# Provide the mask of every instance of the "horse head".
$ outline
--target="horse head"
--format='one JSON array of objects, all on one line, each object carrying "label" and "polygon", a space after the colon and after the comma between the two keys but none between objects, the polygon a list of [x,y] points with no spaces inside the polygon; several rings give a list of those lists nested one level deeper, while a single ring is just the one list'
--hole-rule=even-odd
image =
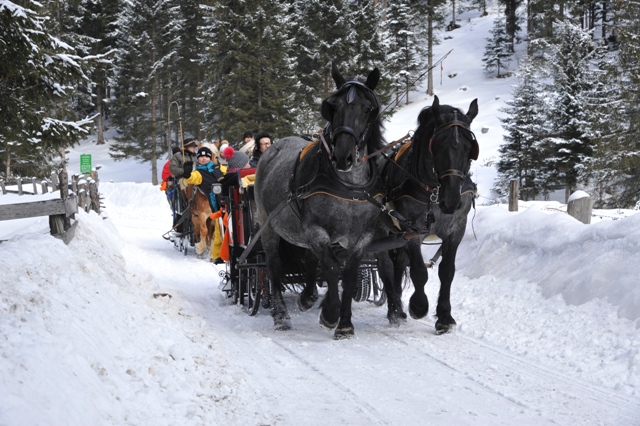
[{"label": "horse head", "polygon": [[[470,129],[470,124],[478,113],[477,99],[472,100],[467,114],[456,108],[446,105],[440,105],[438,97],[435,95],[433,105],[422,112],[419,117],[420,127],[426,124],[425,141],[428,137],[428,149],[432,162],[432,170],[438,183],[438,197],[440,210],[446,214],[452,214],[461,204],[461,189],[463,181],[469,172],[471,160],[477,160],[479,152],[479,147],[474,134]],[[419,132],[415,131],[417,137]]]},{"label": "horse head", "polygon": [[379,103],[374,90],[378,83],[380,77],[380,73],[377,68],[371,71],[364,82],[354,78],[347,80],[341,75],[334,62],[332,66],[332,76],[338,90],[323,101],[321,111],[323,116],[328,122],[324,134],[329,145],[330,159],[338,171],[348,171],[370,150],[378,148],[382,146],[381,120],[378,116],[379,110]]}]

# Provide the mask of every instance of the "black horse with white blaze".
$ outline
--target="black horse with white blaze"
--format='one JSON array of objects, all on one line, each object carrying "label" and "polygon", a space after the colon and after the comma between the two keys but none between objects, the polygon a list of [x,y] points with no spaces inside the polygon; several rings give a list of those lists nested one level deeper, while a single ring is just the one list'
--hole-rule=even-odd
[{"label": "black horse with white blaze", "polygon": [[[266,255],[267,270],[272,283],[272,312],[275,328],[282,330],[291,328],[289,313],[282,297],[282,280],[291,258],[281,255],[280,245],[291,244],[306,249],[306,289],[301,293],[298,303],[302,309],[310,309],[317,299],[316,276],[318,262],[323,279],[327,282],[328,289],[321,306],[320,323],[329,328],[336,328],[334,337],[338,339],[353,336],[351,302],[357,280],[358,267],[365,249],[373,239],[379,208],[374,204],[382,200],[383,188],[376,162],[365,157],[384,146],[378,100],[374,90],[380,77],[379,71],[375,68],[364,81],[343,78],[334,64],[331,73],[338,89],[322,102],[322,115],[328,122],[319,141],[311,142],[303,138],[289,137],[279,140],[264,153],[258,165],[255,182],[255,195],[258,208],[258,220],[263,227],[261,242]],[[343,294],[340,299],[338,283],[342,279]]]},{"label": "black horse with white blaze", "polygon": [[[388,319],[394,325],[406,319],[401,299],[402,283],[407,263],[410,268],[410,276],[415,290],[410,299],[409,312],[414,319],[423,318],[428,313],[429,305],[424,287],[428,279],[428,271],[421,253],[422,240],[428,235],[437,235],[442,241],[442,260],[437,270],[441,283],[436,313],[436,332],[440,335],[455,327],[456,322],[451,315],[450,292],[455,272],[455,262],[457,250],[466,229],[467,216],[471,208],[475,194],[475,185],[468,175],[471,161],[478,158],[479,146],[469,126],[478,113],[477,99],[472,101],[467,113],[448,105],[440,105],[437,95],[432,105],[422,110],[418,118],[419,126],[410,143],[399,149],[383,171],[388,200],[396,211],[403,217],[400,226],[403,230],[421,234],[421,237],[411,239],[403,248],[377,253],[379,271],[388,299]],[[392,224],[382,224],[386,232],[393,231]]]}]

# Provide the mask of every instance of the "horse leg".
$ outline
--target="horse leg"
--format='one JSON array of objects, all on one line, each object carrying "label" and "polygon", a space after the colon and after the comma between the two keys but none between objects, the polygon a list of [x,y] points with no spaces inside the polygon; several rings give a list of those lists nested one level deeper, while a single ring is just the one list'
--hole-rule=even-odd
[{"label": "horse leg", "polygon": [[271,302],[272,307],[271,312],[274,322],[274,328],[277,330],[287,330],[291,329],[291,322],[285,302],[282,295],[283,288],[282,281],[282,260],[280,259],[278,247],[280,242],[280,237],[268,226],[261,237],[262,246],[266,255],[267,272],[271,282]]},{"label": "horse leg", "polygon": [[202,256],[205,250],[206,246],[206,240],[207,230],[206,219],[202,217],[202,214],[194,214],[193,217],[194,232],[196,236],[196,240],[195,251],[198,256]]},{"label": "horse leg", "polygon": [[409,313],[413,319],[420,319],[426,316],[429,308],[429,304],[427,296],[424,290],[425,285],[428,279],[428,271],[424,263],[421,251],[421,239],[417,238],[410,241],[406,246],[409,255],[410,271],[410,277],[414,286],[414,293],[411,297],[409,303]]},{"label": "horse leg", "polygon": [[348,339],[354,336],[354,327],[351,320],[352,316],[352,300],[355,292],[358,275],[358,271],[362,255],[359,256],[350,256],[348,261],[342,274],[342,284],[343,290],[340,311],[340,316],[339,323],[334,333],[334,340]]},{"label": "horse leg", "polygon": [[402,281],[404,274],[404,266],[401,268],[397,268],[391,258],[389,251],[376,253],[376,257],[378,266],[378,273],[380,278],[383,283],[384,288],[387,298],[387,318],[391,325],[398,326],[402,322],[406,321],[407,316],[403,309],[403,306],[401,298],[402,294]]},{"label": "horse leg", "polygon": [[445,240],[443,243],[442,259],[438,269],[438,274],[440,281],[440,289],[436,313],[437,318],[436,325],[436,334],[442,334],[455,329],[456,322],[451,315],[451,309],[450,296],[451,286],[455,273],[455,259],[460,241],[449,242]]},{"label": "horse leg", "polygon": [[303,312],[312,308],[318,298],[318,291],[316,282],[317,280],[317,270],[318,260],[311,250],[306,250],[305,258],[306,272],[306,277],[305,286],[303,290],[300,294],[297,300],[298,306]]},{"label": "horse leg", "polygon": [[322,325],[330,329],[335,328],[338,324],[340,317],[340,300],[338,284],[340,277],[340,263],[330,246],[327,243],[323,248],[318,246],[311,248],[317,253],[323,253],[319,258],[323,274],[328,286],[327,292],[321,303],[321,311],[319,320]]}]

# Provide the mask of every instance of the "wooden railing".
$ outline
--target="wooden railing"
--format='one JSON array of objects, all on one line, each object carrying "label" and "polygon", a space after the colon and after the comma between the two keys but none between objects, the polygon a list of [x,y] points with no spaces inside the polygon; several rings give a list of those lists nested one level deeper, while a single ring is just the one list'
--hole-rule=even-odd
[{"label": "wooden railing", "polygon": [[[50,182],[45,181],[41,182],[42,194],[47,193],[50,184],[52,191],[60,190],[60,198],[41,201],[10,204],[0,204],[0,220],[10,220],[45,216],[49,216],[50,231],[52,235],[62,239],[67,243],[73,238],[76,222],[70,223],[80,207],[86,211],[93,210],[100,214],[101,206],[98,186],[97,173],[95,172],[90,176],[74,175],[69,183],[66,171],[62,171],[59,175],[53,174]],[[23,191],[21,180],[14,183],[6,183],[0,180],[0,186],[3,194],[11,193],[26,194],[37,194],[37,185],[33,181],[33,193]],[[14,185],[18,187],[17,191],[5,188]],[[58,182],[65,182],[66,184],[60,186]]]}]

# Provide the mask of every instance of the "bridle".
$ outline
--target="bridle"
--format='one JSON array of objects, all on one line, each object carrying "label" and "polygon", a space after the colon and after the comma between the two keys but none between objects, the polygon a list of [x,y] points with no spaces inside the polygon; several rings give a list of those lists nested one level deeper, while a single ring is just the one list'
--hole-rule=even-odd
[{"label": "bridle", "polygon": [[[351,136],[356,142],[356,163],[358,162],[361,150],[364,144],[370,135],[372,125],[375,120],[375,118],[368,122],[365,128],[361,134],[357,135],[355,131],[352,127],[343,125],[333,128],[331,119],[328,121],[321,135],[322,142],[330,158],[333,153],[333,145],[330,146],[327,142],[327,138],[331,143],[340,134],[345,133]],[[375,92],[363,83],[357,80],[351,80],[346,82],[339,88],[337,92],[330,96],[335,97],[348,90],[346,97],[347,104],[352,104],[355,100],[358,87],[370,94],[374,102],[373,117],[377,117],[379,109],[379,103]],[[328,102],[326,99],[324,102]]]},{"label": "bridle", "polygon": [[459,135],[457,129],[461,128],[468,132],[471,137],[472,146],[467,163],[466,171],[462,171],[457,169],[448,169],[438,174],[435,169],[435,164],[433,170],[438,179],[439,180],[448,176],[456,176],[463,180],[469,172],[470,164],[472,160],[477,160],[479,152],[479,148],[477,140],[474,133],[470,129],[470,125],[463,121],[457,119],[458,110],[453,109],[454,119],[435,128],[435,129],[429,143],[429,150],[433,159],[433,149],[436,136],[448,130],[453,129],[454,131],[454,140],[452,143],[455,149],[460,143],[458,139]]}]

